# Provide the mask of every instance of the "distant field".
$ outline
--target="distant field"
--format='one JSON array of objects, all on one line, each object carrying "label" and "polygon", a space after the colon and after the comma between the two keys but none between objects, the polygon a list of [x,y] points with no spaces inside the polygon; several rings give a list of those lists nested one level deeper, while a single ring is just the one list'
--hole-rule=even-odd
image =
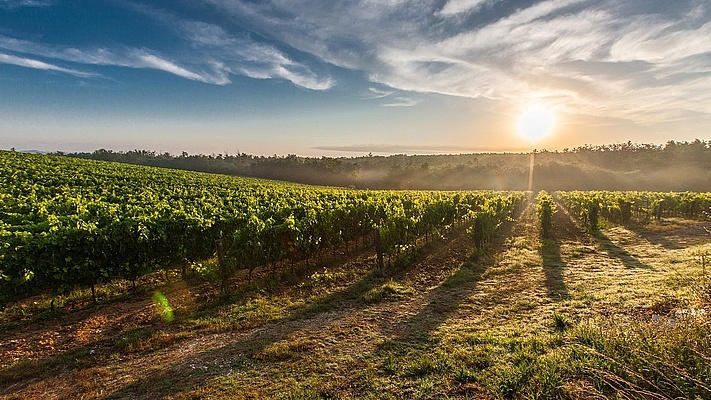
[{"label": "distant field", "polygon": [[466,192],[364,191],[318,187],[0,151],[0,267],[3,308],[0,312],[0,395],[4,398],[334,398],[711,398],[711,279],[711,222],[707,219],[711,200],[708,193],[580,192],[540,193],[536,200],[524,192]]}]

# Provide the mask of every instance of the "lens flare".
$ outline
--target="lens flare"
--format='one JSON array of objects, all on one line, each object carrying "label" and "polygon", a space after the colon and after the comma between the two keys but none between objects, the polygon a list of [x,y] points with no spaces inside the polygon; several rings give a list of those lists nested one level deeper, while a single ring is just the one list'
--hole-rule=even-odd
[{"label": "lens flare", "polygon": [[153,295],[153,299],[156,309],[161,316],[162,319],[166,322],[172,322],[174,319],[174,315],[173,310],[167,298],[160,292],[156,291]]}]

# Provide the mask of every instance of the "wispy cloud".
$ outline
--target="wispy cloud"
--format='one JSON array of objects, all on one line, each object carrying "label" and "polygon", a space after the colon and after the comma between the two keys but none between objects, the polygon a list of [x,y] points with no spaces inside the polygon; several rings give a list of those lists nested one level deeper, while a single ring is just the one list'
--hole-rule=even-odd
[{"label": "wispy cloud", "polygon": [[[57,45],[38,39],[24,40],[5,29],[0,37],[0,49],[5,55],[3,63],[80,75],[87,66],[113,66],[159,70],[186,79],[218,85],[230,84],[236,76],[284,80],[303,88],[321,91],[335,87],[334,66],[362,73],[372,85],[366,97],[389,107],[416,105],[425,93],[497,100],[511,104],[532,98],[545,98],[561,109],[570,113],[623,118],[643,125],[711,114],[711,10],[707,0],[628,0],[550,0],[527,2],[492,0],[447,0],[424,2],[397,0],[367,0],[338,2],[271,0],[200,0],[197,6],[213,11],[195,16],[128,0],[120,2],[176,40],[152,46],[133,44]],[[36,7],[54,4],[49,0],[0,0],[0,8]]]},{"label": "wispy cloud", "polygon": [[496,2],[501,0],[449,0],[436,14],[443,15],[448,15],[464,13],[471,12],[475,12],[486,6],[489,6]]},{"label": "wispy cloud", "polygon": [[[41,58],[73,63],[78,65],[111,66],[161,70],[187,79],[216,84],[224,84],[229,82],[225,77],[217,73],[211,72],[198,73],[187,69],[164,57],[145,49],[126,47],[117,47],[110,49],[100,47],[79,49],[80,48],[51,45],[12,38],[0,35],[0,48],[17,53],[22,53]],[[85,77],[96,77],[101,75],[85,73],[73,73],[73,75]],[[68,71],[52,68],[50,69],[64,72],[71,71],[78,72],[74,69],[62,68]],[[25,65],[15,64],[27,67],[34,68],[29,64]]]},{"label": "wispy cloud", "polygon": [[0,63],[9,64],[28,68],[65,73],[79,77],[85,78],[98,77],[98,74],[80,71],[51,64],[38,60],[28,58],[24,58],[2,53],[0,53]]},{"label": "wispy cloud", "polygon": [[[169,61],[153,54],[144,54],[138,55],[137,60],[140,62],[134,65],[145,65],[146,67],[164,71],[171,73],[184,78],[199,81],[207,81],[202,75],[192,72]],[[221,80],[213,83],[221,83],[225,81]]]},{"label": "wispy cloud", "polygon": [[399,97],[393,97],[390,102],[383,104],[383,106],[388,107],[409,107],[414,106],[422,102],[420,99],[416,99],[405,97],[397,96]]},{"label": "wispy cloud", "polygon": [[384,107],[410,107],[421,103],[423,99],[416,99],[410,96],[405,95],[402,91],[380,89],[375,87],[371,87],[367,89],[369,94],[364,98],[372,100],[383,100],[387,102],[380,104]]},{"label": "wispy cloud", "polygon": [[[74,63],[78,66],[84,65],[113,66],[142,69],[151,69],[163,71],[187,79],[212,84],[223,85],[231,83],[231,75],[241,75],[259,79],[284,79],[298,86],[314,90],[327,90],[336,83],[330,76],[317,74],[304,64],[295,61],[272,45],[244,37],[237,37],[216,24],[180,18],[169,13],[144,6],[132,5],[131,9],[148,16],[172,30],[177,39],[167,48],[160,50],[116,44],[98,47],[83,47],[45,43],[0,35],[0,48],[22,56],[8,56],[4,62],[30,68],[36,68],[64,72],[83,77],[98,76],[73,69],[60,67],[50,63],[22,61],[39,58],[54,62]],[[47,1],[31,0],[0,3],[8,6],[51,4]]]},{"label": "wispy cloud", "polygon": [[[634,0],[623,2],[612,0],[545,0],[522,7],[521,3],[483,0],[450,0],[446,2],[339,2],[320,8],[315,0],[296,2],[277,0],[258,2],[223,0],[202,0],[226,12],[237,23],[335,65],[364,72],[371,81],[400,91],[486,98],[514,102],[534,96],[553,99],[562,110],[575,113],[623,118],[641,124],[651,124],[684,116],[711,115],[711,104],[705,93],[711,93],[711,72],[711,9],[705,1],[681,0],[673,2]],[[462,18],[464,14],[476,14],[477,18]]]},{"label": "wispy cloud", "polygon": [[54,2],[54,0],[0,0],[0,8],[8,9],[12,9],[24,7],[44,7],[51,6]]},{"label": "wispy cloud", "polygon": [[220,26],[213,23],[182,18],[161,10],[142,5],[132,5],[133,9],[158,21],[167,27],[173,30],[175,34],[187,43],[192,52],[197,52],[206,65],[206,69],[211,70],[215,76],[221,76],[220,83],[230,83],[229,75],[242,75],[257,79],[283,79],[289,81],[298,86],[314,90],[325,90],[334,86],[335,82],[330,76],[321,76],[302,63],[297,62],[271,44],[260,42],[248,37],[239,37],[230,33]]},{"label": "wispy cloud", "polygon": [[373,87],[369,87],[368,90],[370,94],[367,98],[370,99],[379,99],[387,97],[395,93],[395,91],[389,90],[384,90]]}]

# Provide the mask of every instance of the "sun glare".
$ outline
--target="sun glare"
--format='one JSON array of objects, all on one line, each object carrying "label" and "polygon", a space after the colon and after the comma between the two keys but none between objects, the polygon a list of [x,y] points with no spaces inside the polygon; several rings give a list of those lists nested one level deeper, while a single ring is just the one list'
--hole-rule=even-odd
[{"label": "sun glare", "polygon": [[525,109],[518,119],[518,131],[521,136],[531,141],[539,140],[548,135],[553,128],[554,120],[553,114],[547,109],[539,105],[533,105]]}]

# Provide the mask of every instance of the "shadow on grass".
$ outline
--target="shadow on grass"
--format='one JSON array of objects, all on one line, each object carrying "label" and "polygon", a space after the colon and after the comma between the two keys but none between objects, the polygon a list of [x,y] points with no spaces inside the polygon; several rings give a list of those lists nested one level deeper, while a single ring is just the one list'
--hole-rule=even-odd
[{"label": "shadow on grass", "polygon": [[[51,357],[37,360],[25,360],[0,369],[0,399],[4,396],[22,394],[28,386],[62,376],[63,381],[73,386],[84,386],[84,381],[71,382],[71,372],[103,367],[107,362],[113,363],[116,361],[110,361],[114,355],[125,352],[135,354],[145,354],[169,346],[175,346],[187,337],[176,334],[175,329],[164,323],[159,323],[154,326],[143,326],[130,331],[91,341],[79,346]],[[131,346],[145,346],[145,348],[131,350]],[[20,396],[17,398],[30,398]]]},{"label": "shadow on grass", "polygon": [[[130,374],[129,383],[108,394],[106,398],[122,399],[127,398],[165,398],[190,390],[212,378],[237,370],[248,369],[263,350],[278,342],[289,339],[290,335],[305,329],[317,331],[328,326],[330,319],[317,317],[344,307],[356,308],[362,303],[357,300],[371,288],[388,279],[396,270],[392,269],[383,272],[373,271],[352,285],[302,309],[295,310],[290,315],[268,322],[248,331],[243,336],[230,332],[211,334],[205,336],[224,336],[226,344],[209,350],[200,350],[194,354],[181,355],[181,340],[175,340],[157,347],[123,353],[124,341],[131,343],[147,339],[155,329],[151,327],[144,327],[126,337],[121,334],[99,341],[87,343],[82,346],[46,359],[23,362],[0,370],[0,396],[18,393],[37,382],[62,375],[67,382],[82,374],[82,370],[99,367],[115,355],[119,354],[130,359],[134,357],[149,358],[159,351],[176,352],[176,356],[166,363],[159,361],[143,370],[121,372],[126,376]],[[214,303],[207,309],[202,310],[201,316],[218,312],[220,308],[229,305],[228,299],[224,298]],[[81,381],[70,384],[81,386]],[[233,299],[243,296],[237,293]],[[182,330],[180,325],[175,329]],[[116,364],[116,360],[109,363]]]},{"label": "shadow on grass", "polygon": [[580,242],[585,240],[585,233],[574,221],[568,212],[558,203],[558,210],[553,214],[554,222],[554,228],[551,232],[549,238],[543,238],[539,253],[543,262],[543,269],[545,277],[545,285],[549,296],[552,300],[557,301],[568,299],[569,297],[563,274],[568,265],[562,258],[561,253],[561,243],[563,240],[567,241]]},{"label": "shadow on grass", "polygon": [[[403,343],[427,343],[432,333],[454,313],[459,309],[461,303],[475,291],[487,266],[480,264],[462,265],[457,271],[441,284],[430,292],[427,297],[428,304],[416,314],[399,323],[396,327],[389,327],[397,332],[392,341]],[[387,341],[382,346],[389,346]]]},{"label": "shadow on grass", "polygon": [[[130,356],[146,356],[158,350],[174,347],[179,351],[179,343],[187,339],[186,335],[174,336],[188,329],[189,325],[158,323],[141,324],[133,331],[119,331],[114,334],[86,343],[50,357],[22,362],[0,369],[0,395],[16,393],[29,385],[58,376],[59,374],[71,376],[72,372],[103,365],[108,357],[117,355]],[[270,270],[251,285],[245,285],[228,296],[221,297],[215,292],[213,298],[185,315],[179,317],[182,322],[216,315],[227,306],[246,301],[255,293],[254,285],[264,284],[272,278]],[[270,292],[277,295],[287,290],[292,286],[308,280],[309,274],[321,268],[317,263],[300,263],[293,276],[287,267],[281,270]],[[353,260],[347,257],[329,257],[329,267],[337,268]],[[362,249],[353,256],[366,258],[373,251],[369,249]],[[146,304],[151,303],[149,290],[141,290],[140,295],[145,298]],[[147,342],[149,347],[137,350],[129,349],[135,345],[140,345]],[[95,309],[107,306],[102,303],[98,305],[92,303],[90,308]],[[136,391],[130,398],[139,397],[140,391]],[[127,297],[112,299],[111,304]],[[136,293],[130,293],[130,297],[136,297]],[[197,372],[191,369],[189,375]],[[166,381],[173,381],[166,376]],[[265,323],[279,322],[278,320]]]},{"label": "shadow on grass", "polygon": [[248,271],[242,270],[238,272],[241,276],[232,279],[231,285],[234,289],[227,295],[220,295],[214,282],[214,298],[207,301],[196,310],[193,318],[208,318],[217,314],[226,307],[241,302],[247,301],[254,295],[266,291],[271,295],[277,296],[309,282],[310,276],[314,273],[322,270],[326,267],[331,270],[337,270],[356,260],[363,260],[374,258],[374,248],[365,245],[361,247],[351,248],[348,254],[327,255],[322,259],[316,257],[311,260],[302,260],[292,265],[288,263],[279,263],[276,268],[268,265],[257,267],[249,285],[246,276]]},{"label": "shadow on grass", "polygon": [[432,333],[460,308],[461,304],[475,291],[484,274],[495,258],[489,255],[503,250],[505,241],[512,233],[513,229],[522,216],[530,207],[530,203],[525,207],[523,207],[514,221],[506,221],[495,235],[493,243],[486,250],[470,255],[468,260],[460,265],[456,272],[434,289],[427,296],[427,305],[421,309],[418,313],[390,328],[395,330],[397,337],[382,344],[379,348],[387,349],[393,342],[427,344]]},{"label": "shadow on grass", "polygon": [[[316,332],[326,329],[333,323],[333,317],[340,316],[343,310],[356,310],[369,306],[363,295],[391,280],[403,280],[412,270],[429,268],[427,258],[418,256],[416,261],[399,263],[390,268],[372,271],[350,285],[304,307],[292,311],[290,315],[270,321],[256,328],[240,332],[227,332],[205,335],[205,339],[196,352],[182,351],[180,340],[158,348],[162,354],[175,353],[167,362],[164,357],[153,357],[154,349],[141,354],[143,358],[155,359],[155,364],[138,371],[126,370],[122,374],[135,373],[128,380],[133,382],[119,387],[106,388],[107,398],[166,398],[196,389],[216,377],[257,368],[260,363],[273,361],[268,357],[299,357],[300,348],[295,348],[295,355],[290,355],[292,340],[293,335],[305,330]],[[406,340],[419,340],[420,335],[429,335],[451,315],[475,288],[486,268],[486,264],[471,265],[471,261],[461,260],[461,265],[452,276],[431,292],[428,298],[429,304],[419,313],[401,323]],[[76,371],[102,365],[102,357],[88,356],[96,344],[91,344],[78,349],[70,355],[61,355],[41,362],[33,363],[32,368],[38,375],[24,375],[25,379],[20,378],[22,367],[5,373],[3,381],[14,388],[24,387],[43,377],[48,378],[60,375],[72,379]],[[269,351],[284,344],[288,351],[274,355]],[[448,245],[439,243],[435,251],[448,251]],[[505,227],[498,236],[508,236],[511,226]],[[76,363],[63,364],[67,357],[75,359]],[[96,347],[113,348],[110,342]],[[217,308],[202,310],[207,313],[217,312]]]},{"label": "shadow on grass", "polygon": [[[631,231],[643,238],[650,243],[660,246],[667,250],[675,250],[682,249],[685,247],[678,243],[669,239],[662,234],[645,229],[643,226],[628,224],[630,225],[625,226]],[[699,234],[704,234],[703,230],[699,229]]]},{"label": "shadow on grass", "polygon": [[[373,270],[354,283],[308,305],[292,311],[288,316],[269,322],[267,326],[257,328],[241,337],[227,333],[227,339],[230,344],[178,359],[158,371],[148,374],[137,381],[110,394],[107,398],[134,398],[138,397],[155,398],[149,394],[150,390],[159,391],[159,397],[166,397],[190,390],[214,377],[232,372],[252,368],[254,363],[271,361],[271,350],[277,347],[285,352],[276,355],[275,361],[299,355],[291,353],[291,346],[299,346],[298,341],[291,340],[293,334],[306,330],[317,332],[325,329],[334,322],[330,315],[347,310],[356,311],[371,305],[365,298],[365,294],[387,282],[404,280],[407,274],[413,270],[428,268],[427,257],[422,257],[417,252],[412,260],[405,259],[381,270]],[[440,243],[434,251],[447,251],[448,246]],[[430,330],[437,322],[429,321]],[[443,321],[444,319],[434,318],[434,321]]]},{"label": "shadow on grass", "polygon": [[626,250],[616,245],[601,231],[597,231],[592,234],[597,240],[601,248],[607,253],[609,257],[619,259],[626,268],[635,269],[641,268],[644,269],[651,269],[651,266],[640,261]]},{"label": "shadow on grass", "polygon": [[542,245],[539,250],[540,255],[543,261],[543,269],[545,277],[545,284],[549,297],[555,301],[561,301],[569,298],[569,294],[565,282],[563,274],[564,269],[567,268],[567,263],[562,259],[560,249],[560,242],[554,237],[548,239],[544,239]]},{"label": "shadow on grass", "polygon": [[[407,273],[422,267],[422,260],[419,256],[426,249],[418,249],[412,254],[405,256],[391,265],[382,269],[374,269],[356,282],[349,286],[336,291],[323,298],[315,301],[305,308],[296,311],[289,317],[295,319],[309,317],[324,312],[354,308],[361,308],[367,305],[363,297],[369,292],[390,281],[401,282]],[[426,246],[433,245],[431,243]]]}]

